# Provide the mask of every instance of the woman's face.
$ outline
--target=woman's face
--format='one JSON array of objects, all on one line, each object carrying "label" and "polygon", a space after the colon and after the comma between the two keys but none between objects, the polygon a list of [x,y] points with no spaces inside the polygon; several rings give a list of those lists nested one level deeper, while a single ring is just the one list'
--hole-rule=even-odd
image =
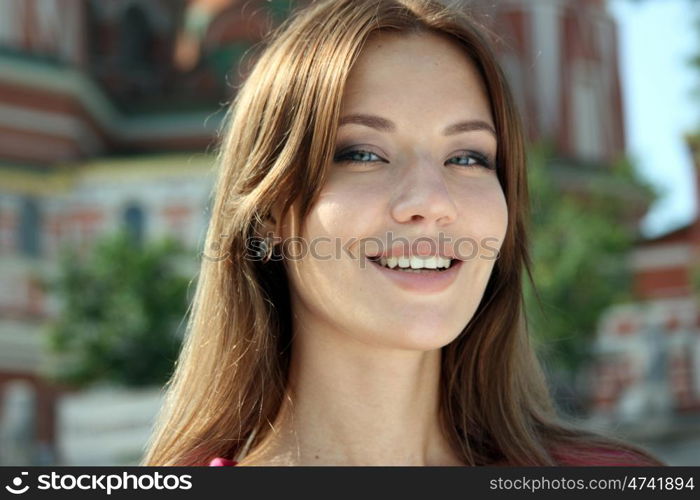
[{"label": "woman's face", "polygon": [[[303,234],[305,256],[285,262],[290,282],[295,329],[303,335],[320,333],[376,346],[413,350],[432,350],[452,342],[471,319],[481,299],[506,232],[507,210],[505,198],[494,168],[497,146],[491,109],[478,72],[462,50],[451,41],[434,34],[380,35],[371,38],[354,66],[343,97],[334,161],[328,167],[328,180],[307,218]],[[428,256],[458,257],[447,270],[397,270],[403,266],[431,265]],[[394,254],[393,270],[369,259],[378,254]],[[281,237],[289,237],[288,229],[296,222],[286,219]]]}]

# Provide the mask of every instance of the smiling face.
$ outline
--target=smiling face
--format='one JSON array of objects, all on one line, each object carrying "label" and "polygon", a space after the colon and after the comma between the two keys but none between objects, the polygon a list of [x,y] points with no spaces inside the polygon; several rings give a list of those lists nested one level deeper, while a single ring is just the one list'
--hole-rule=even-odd
[{"label": "smiling face", "polygon": [[[495,170],[497,143],[489,101],[475,66],[456,43],[435,34],[379,34],[370,38],[351,72],[343,97],[334,160],[328,167],[328,178],[305,223],[303,237],[310,252],[300,259],[286,261],[296,330],[305,335],[319,332],[372,345],[411,350],[431,350],[444,346],[456,338],[472,317],[482,297],[508,226],[506,201]],[[453,262],[450,270],[413,272],[385,269],[367,259],[366,255],[395,253],[456,255],[464,260]],[[297,223],[288,217],[282,228],[282,238],[290,237],[289,228]]]}]

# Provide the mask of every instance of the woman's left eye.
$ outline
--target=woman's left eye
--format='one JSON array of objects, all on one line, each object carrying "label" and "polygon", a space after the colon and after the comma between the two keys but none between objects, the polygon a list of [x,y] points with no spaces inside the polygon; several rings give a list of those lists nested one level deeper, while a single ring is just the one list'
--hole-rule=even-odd
[{"label": "woman's left eye", "polygon": [[492,170],[494,169],[493,163],[487,155],[473,151],[465,151],[464,154],[453,156],[448,162],[456,158],[459,161],[451,163],[458,165],[469,167],[474,167],[478,166]]}]

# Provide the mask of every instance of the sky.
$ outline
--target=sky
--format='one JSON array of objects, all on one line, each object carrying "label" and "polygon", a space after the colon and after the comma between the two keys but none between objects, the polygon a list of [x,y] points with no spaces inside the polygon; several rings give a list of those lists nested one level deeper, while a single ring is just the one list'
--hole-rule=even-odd
[{"label": "sky", "polygon": [[[692,161],[683,139],[685,133],[700,128],[700,70],[689,67],[688,60],[696,51],[700,54],[700,31],[695,29],[695,19],[700,17],[700,2],[695,3],[691,0],[608,0],[608,7],[618,26],[620,68],[623,90],[627,147],[631,158],[641,175],[662,191],[661,198],[655,203],[642,221],[641,232],[649,237],[664,233],[693,220],[697,210]],[[697,88],[697,98],[692,94]]]}]

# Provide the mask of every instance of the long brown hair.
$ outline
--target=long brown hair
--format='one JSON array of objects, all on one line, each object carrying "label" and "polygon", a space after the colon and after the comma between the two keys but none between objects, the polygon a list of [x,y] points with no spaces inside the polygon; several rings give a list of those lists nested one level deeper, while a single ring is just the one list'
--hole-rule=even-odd
[{"label": "long brown hair", "polygon": [[246,258],[248,238],[261,234],[263,219],[277,202],[283,203],[282,217],[294,206],[302,225],[322,187],[333,152],[344,84],[368,37],[379,31],[439,33],[456,41],[479,70],[488,92],[498,140],[497,174],[507,201],[509,226],[499,256],[476,313],[458,337],[442,350],[440,414],[445,433],[455,451],[467,465],[503,464],[528,466],[564,464],[568,458],[606,462],[606,450],[615,450],[650,464],[660,463],[642,449],[579,429],[559,418],[531,341],[523,308],[522,275],[526,270],[531,281],[527,226],[529,208],[525,153],[520,122],[508,85],[495,58],[486,31],[461,10],[450,8],[434,0],[331,0],[313,4],[295,14],[270,35],[269,41],[231,105],[220,151],[220,172],[215,188],[206,249],[219,245],[221,258],[203,258],[183,347],[143,463],[147,465],[204,465],[215,456],[235,458],[251,435],[253,448],[265,438],[285,396],[292,332],[288,284],[282,262],[263,263]]}]

